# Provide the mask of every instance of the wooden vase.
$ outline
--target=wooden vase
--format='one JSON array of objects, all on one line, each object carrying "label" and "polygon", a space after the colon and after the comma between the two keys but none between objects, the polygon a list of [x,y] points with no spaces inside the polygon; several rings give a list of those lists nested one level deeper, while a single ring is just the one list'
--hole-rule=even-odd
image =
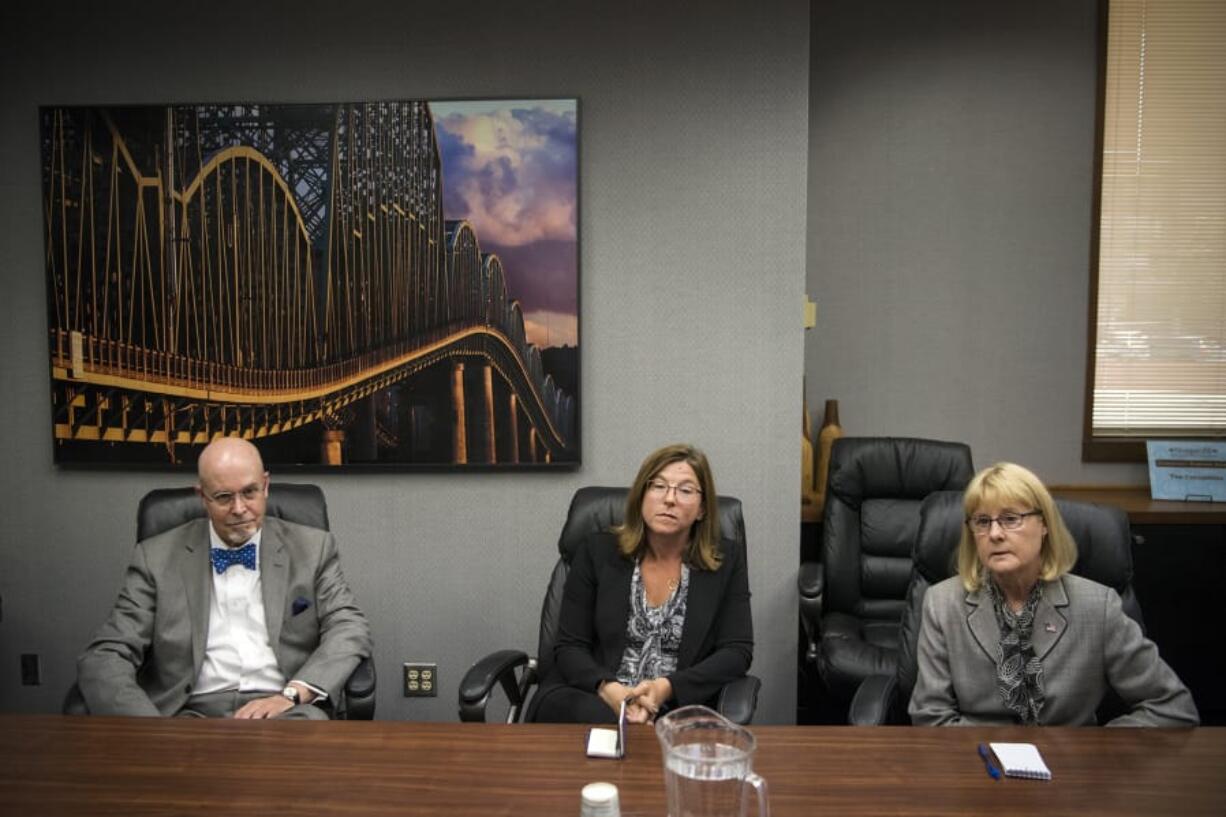
[{"label": "wooden vase", "polygon": [[822,425],[818,433],[816,486],[817,492],[817,511],[819,518],[824,510],[824,504],[826,499],[831,450],[834,441],[845,434],[839,422],[838,400],[825,400],[825,413]]},{"label": "wooden vase", "polygon": [[817,508],[818,493],[816,482],[817,454],[817,441],[812,429],[812,425],[806,397],[803,401],[802,414],[801,463],[801,522],[806,523],[820,522],[820,514]]}]

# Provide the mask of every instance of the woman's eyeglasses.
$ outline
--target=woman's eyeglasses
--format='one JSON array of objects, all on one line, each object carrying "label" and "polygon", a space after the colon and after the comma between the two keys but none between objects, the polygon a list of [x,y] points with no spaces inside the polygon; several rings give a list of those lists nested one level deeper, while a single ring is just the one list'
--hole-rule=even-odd
[{"label": "woman's eyeglasses", "polygon": [[668,483],[660,479],[653,479],[648,483],[647,491],[650,495],[663,499],[670,490],[674,491],[677,502],[686,503],[696,501],[702,493],[701,489],[691,483],[687,482],[676,485]]},{"label": "woman's eyeglasses", "polygon": [[979,514],[969,517],[967,521],[972,530],[977,534],[988,534],[994,522],[999,524],[1002,529],[1008,531],[1016,530],[1021,528],[1026,518],[1030,516],[1042,515],[1041,511],[1036,510],[1024,513],[1006,512],[994,517],[983,514]]}]

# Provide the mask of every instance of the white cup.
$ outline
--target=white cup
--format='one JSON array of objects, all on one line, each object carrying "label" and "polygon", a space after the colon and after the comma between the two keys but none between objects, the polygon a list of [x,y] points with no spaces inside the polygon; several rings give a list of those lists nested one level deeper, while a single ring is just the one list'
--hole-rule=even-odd
[{"label": "white cup", "polygon": [[581,798],[581,817],[620,817],[619,795],[616,785],[605,782],[595,782],[587,785],[583,788]]}]

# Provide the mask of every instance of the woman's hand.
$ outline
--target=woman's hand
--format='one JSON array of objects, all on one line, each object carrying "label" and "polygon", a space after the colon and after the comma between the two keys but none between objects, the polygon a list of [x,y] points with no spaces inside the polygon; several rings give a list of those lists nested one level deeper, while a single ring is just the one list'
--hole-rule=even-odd
[{"label": "woman's hand", "polygon": [[[598,693],[602,700],[616,713],[620,716],[622,702],[628,698],[636,695],[636,690],[644,685],[639,685],[633,690],[617,681],[608,681],[601,684]],[[626,721],[634,723],[647,723],[654,717],[654,710],[650,710],[644,706],[641,701],[636,699],[628,704],[626,708]]]},{"label": "woman's hand", "polygon": [[661,707],[672,697],[672,686],[667,676],[643,681],[630,690],[629,694],[636,696],[636,704],[648,713],[649,719],[654,720]]},{"label": "woman's hand", "polygon": [[[631,692],[629,688],[617,681],[606,681],[599,686],[598,693],[600,697],[615,713],[620,715],[621,703],[630,696]],[[637,704],[629,704],[627,708],[627,720],[634,721],[638,720],[632,716],[632,709],[637,708]]]}]

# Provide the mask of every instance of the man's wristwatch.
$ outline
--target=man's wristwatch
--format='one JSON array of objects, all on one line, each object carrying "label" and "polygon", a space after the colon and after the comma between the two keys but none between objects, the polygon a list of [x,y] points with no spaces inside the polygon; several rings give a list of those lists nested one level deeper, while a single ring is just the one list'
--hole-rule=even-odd
[{"label": "man's wristwatch", "polygon": [[292,685],[287,685],[281,690],[280,694],[294,705],[297,705],[301,703],[301,697],[298,689]]}]

